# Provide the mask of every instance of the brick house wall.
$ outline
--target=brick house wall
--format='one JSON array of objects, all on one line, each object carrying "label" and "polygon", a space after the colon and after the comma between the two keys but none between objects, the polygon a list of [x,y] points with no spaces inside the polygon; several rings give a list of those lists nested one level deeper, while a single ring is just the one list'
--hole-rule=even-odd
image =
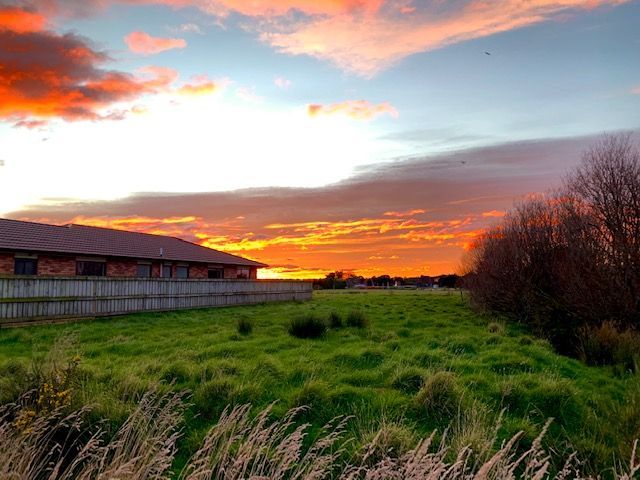
[{"label": "brick house wall", "polygon": [[38,275],[51,276],[76,276],[76,264],[75,257],[56,256],[46,255],[38,255],[37,270]]},{"label": "brick house wall", "polygon": [[107,260],[107,266],[106,275],[109,277],[137,277],[137,269],[138,263],[134,260]]},{"label": "brick house wall", "polygon": [[189,271],[189,278],[200,279],[208,279],[208,266],[205,264],[191,264]]},{"label": "brick house wall", "polygon": [[[44,276],[76,276],[76,255],[65,255],[37,254],[37,274]],[[138,259],[123,259],[111,258],[106,261],[106,277],[137,277],[138,271]],[[0,252],[0,275],[14,275],[14,253]],[[189,279],[208,279],[209,265],[204,263],[189,263]],[[161,278],[161,265],[171,263],[172,267],[172,278],[178,278],[176,273],[178,265],[185,265],[185,262],[163,262],[153,261],[151,265],[151,278]],[[237,267],[225,265],[223,279],[237,279]],[[249,267],[249,279],[257,279],[257,268]]]},{"label": "brick house wall", "polygon": [[0,274],[14,274],[14,255],[9,253],[0,253]]}]

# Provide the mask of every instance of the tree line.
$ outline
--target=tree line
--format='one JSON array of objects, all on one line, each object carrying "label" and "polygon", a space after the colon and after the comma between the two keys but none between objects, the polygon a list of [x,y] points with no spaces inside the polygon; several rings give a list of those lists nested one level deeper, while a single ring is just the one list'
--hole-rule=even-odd
[{"label": "tree line", "polygon": [[604,137],[585,152],[581,162],[564,180],[561,187],[544,195],[532,196],[514,206],[499,224],[490,229],[476,241],[466,261],[465,285],[469,288],[473,303],[480,308],[503,315],[529,326],[537,333],[549,339],[559,352],[581,358],[591,363],[620,363],[637,370],[640,357],[640,201],[640,150],[629,134]]}]

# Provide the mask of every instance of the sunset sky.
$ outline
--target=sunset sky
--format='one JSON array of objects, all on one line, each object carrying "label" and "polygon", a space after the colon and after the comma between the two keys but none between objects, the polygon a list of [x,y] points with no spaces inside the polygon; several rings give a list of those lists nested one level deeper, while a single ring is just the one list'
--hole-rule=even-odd
[{"label": "sunset sky", "polygon": [[603,132],[640,130],[640,0],[67,0],[0,0],[0,216],[54,223],[71,222],[173,235],[270,264],[262,277],[319,277],[332,270],[351,270],[364,275],[433,275],[455,271],[465,248],[519,198],[559,185],[563,174],[580,159],[581,152]]}]

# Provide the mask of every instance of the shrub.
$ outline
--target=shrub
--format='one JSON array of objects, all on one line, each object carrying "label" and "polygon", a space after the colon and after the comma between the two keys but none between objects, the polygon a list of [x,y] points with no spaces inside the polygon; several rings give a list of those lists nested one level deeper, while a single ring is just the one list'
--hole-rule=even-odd
[{"label": "shrub", "polygon": [[329,314],[328,319],[328,324],[330,328],[339,328],[343,327],[343,321],[342,316],[337,312],[333,311]]},{"label": "shrub", "polygon": [[289,334],[298,338],[317,338],[322,336],[326,333],[327,327],[324,321],[320,318],[313,314],[309,314],[297,317],[291,320],[287,326],[287,330]]},{"label": "shrub", "polygon": [[350,327],[363,328],[367,328],[369,325],[369,320],[365,313],[361,310],[353,310],[348,313],[346,320],[346,324]]},{"label": "shrub", "polygon": [[425,383],[419,391],[415,399],[419,407],[425,410],[427,414],[436,418],[442,416],[451,417],[458,408],[462,397],[460,390],[456,383],[454,374],[450,372],[440,371],[426,378]]},{"label": "shrub", "polygon": [[626,369],[635,372],[639,371],[640,363],[640,333],[630,330],[620,330],[611,322],[604,322],[600,327],[591,327],[585,326],[580,331],[580,356],[582,360],[591,365],[621,365]]},{"label": "shrub", "polygon": [[244,335],[248,335],[252,333],[253,329],[253,322],[250,318],[244,317],[242,317],[238,319],[236,327],[239,334]]}]

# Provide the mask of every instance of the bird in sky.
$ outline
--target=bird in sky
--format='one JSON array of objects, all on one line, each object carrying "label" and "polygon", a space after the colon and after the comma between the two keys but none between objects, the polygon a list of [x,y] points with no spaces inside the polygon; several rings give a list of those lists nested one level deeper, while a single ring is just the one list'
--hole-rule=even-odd
[{"label": "bird in sky", "polygon": [[484,54],[490,56],[491,56],[491,53],[487,51],[484,51]]}]

